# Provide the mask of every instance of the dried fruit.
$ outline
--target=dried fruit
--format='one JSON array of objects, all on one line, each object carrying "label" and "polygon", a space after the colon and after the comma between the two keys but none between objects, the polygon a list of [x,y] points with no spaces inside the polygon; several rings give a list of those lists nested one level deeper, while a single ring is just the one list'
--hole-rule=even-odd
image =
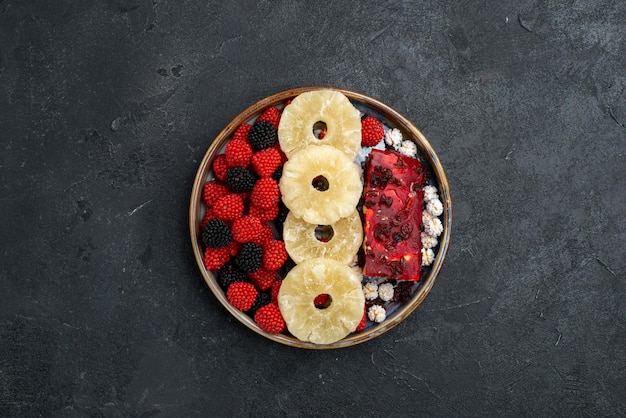
[{"label": "dried fruit", "polygon": [[296,217],[301,218],[308,223],[326,225],[333,224],[341,218],[352,214],[362,194],[362,185],[358,168],[345,154],[328,145],[307,147],[292,155],[288,161],[284,164],[282,176],[279,183],[283,201]]},{"label": "dried fruit", "polygon": [[297,264],[307,259],[320,257],[333,259],[346,264],[352,263],[361,245],[363,238],[363,229],[359,214],[355,208],[352,214],[330,225],[318,225],[308,223],[290,213],[288,214],[283,226],[283,237],[287,252]]},{"label": "dried fruit", "polygon": [[[333,260],[318,258],[307,260],[293,268],[282,282],[278,296],[278,304],[282,313],[288,329],[296,338],[318,344],[327,344],[335,342],[343,338],[356,329],[363,317],[365,300],[361,288],[361,276],[358,272],[344,264]],[[328,294],[330,299],[328,306],[324,308],[317,308],[313,302],[319,294]]]},{"label": "dried fruit", "polygon": [[[335,90],[324,89],[303,93],[297,96],[283,111],[278,131],[278,136],[281,148],[289,158],[299,150],[312,145],[330,145],[344,153],[351,161],[355,158],[361,144],[361,123],[359,113],[344,94]],[[321,121],[327,128],[322,140],[315,136],[313,130]]]}]

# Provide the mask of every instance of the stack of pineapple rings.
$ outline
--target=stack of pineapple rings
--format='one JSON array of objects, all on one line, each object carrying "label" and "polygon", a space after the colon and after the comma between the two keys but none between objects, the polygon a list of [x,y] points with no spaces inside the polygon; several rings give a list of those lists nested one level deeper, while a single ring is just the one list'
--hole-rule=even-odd
[{"label": "stack of pineapple rings", "polygon": [[[365,301],[361,286],[362,272],[351,267],[363,239],[363,231],[359,214],[356,208],[362,193],[362,185],[359,170],[354,161],[361,144],[361,124],[359,112],[344,94],[333,90],[318,90],[300,94],[284,109],[278,130],[279,143],[289,160],[284,164],[280,185],[283,202],[290,211],[283,227],[283,237],[287,252],[297,264],[283,280],[278,297],[278,304],[290,332],[298,339],[318,344],[326,344],[338,341],[354,331],[363,317]],[[314,128],[320,121],[327,125],[325,134],[321,140],[314,134]],[[328,295],[329,303],[322,308],[315,307],[314,300],[320,295]]]}]

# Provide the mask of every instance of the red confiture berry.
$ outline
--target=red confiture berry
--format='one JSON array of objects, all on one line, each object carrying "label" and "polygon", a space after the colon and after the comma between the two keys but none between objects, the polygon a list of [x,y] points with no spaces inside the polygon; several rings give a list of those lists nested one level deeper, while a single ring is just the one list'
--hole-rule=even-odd
[{"label": "red confiture berry", "polygon": [[277,130],[279,125],[281,114],[280,110],[272,105],[264,111],[257,119],[257,121],[266,121],[271,123]]},{"label": "red confiture berry", "polygon": [[213,206],[213,216],[226,221],[233,221],[240,218],[242,216],[244,209],[244,202],[241,194],[233,194],[224,195],[216,201]]},{"label": "red confiture berry", "polygon": [[277,334],[282,333],[285,329],[285,324],[284,319],[277,305],[270,303],[258,309],[254,317],[254,321],[258,324],[261,329],[271,334]]},{"label": "red confiture berry", "polygon": [[280,191],[278,183],[273,179],[269,177],[258,180],[254,185],[251,196],[251,206],[255,206],[261,208],[268,208],[277,206],[280,200]]},{"label": "red confiture berry", "polygon": [[228,287],[227,292],[227,300],[237,309],[244,311],[249,310],[252,306],[257,298],[258,292],[252,283],[242,282],[235,282]]},{"label": "red confiture berry", "polygon": [[253,152],[251,146],[247,141],[243,140],[231,140],[226,146],[225,150],[226,160],[229,167],[247,167],[250,163],[252,156]]},{"label": "red confiture berry", "polygon": [[272,240],[263,247],[263,267],[269,270],[278,270],[284,264],[288,257],[284,242],[279,240]]},{"label": "red confiture berry", "polygon": [[230,245],[225,247],[219,248],[207,248],[204,253],[204,257],[203,259],[204,265],[207,270],[216,270],[224,266],[230,259],[231,254],[230,253],[231,250]]},{"label": "red confiture berry", "polygon": [[[259,234],[257,238],[254,242],[258,244],[262,247],[263,247],[268,243],[274,239],[274,232],[272,228],[269,224],[265,223],[262,223],[262,226]],[[259,220],[261,220],[260,217]]]},{"label": "red confiture berry", "polygon": [[278,204],[269,208],[262,208],[255,206],[250,206],[250,215],[258,217],[260,221],[264,223],[274,220],[278,216],[279,210]]},{"label": "red confiture berry", "polygon": [[283,164],[281,153],[276,147],[270,147],[257,152],[252,155],[251,160],[252,165],[256,173],[261,177],[271,177],[274,172],[279,166]]},{"label": "red confiture berry", "polygon": [[232,139],[233,141],[238,140],[244,140],[242,141],[248,142],[247,137],[248,139],[248,134],[250,130],[252,127],[252,125],[245,123],[244,123],[238,127],[233,134],[233,138]]},{"label": "red confiture berry", "polygon": [[321,307],[325,307],[326,303],[327,304],[329,297],[329,295],[327,294],[320,294],[314,298],[314,305],[319,308]]},{"label": "red confiture berry", "polygon": [[228,163],[227,163],[225,154],[220,154],[215,157],[212,167],[213,171],[216,178],[221,181],[226,181],[228,167]]},{"label": "red confiture berry", "polygon": [[229,192],[227,185],[216,180],[210,180],[203,185],[202,199],[206,206],[211,207],[219,198],[228,194]]},{"label": "red confiture berry", "polygon": [[259,291],[265,291],[269,289],[275,281],[276,275],[276,271],[272,271],[262,267],[255,272],[251,272],[247,273],[248,278],[249,278]]},{"label": "red confiture berry", "polygon": [[278,300],[277,300],[281,285],[282,285],[282,280],[278,279],[275,279],[271,286],[270,292],[271,298],[271,303],[276,304],[278,304]]},{"label": "red confiture berry", "polygon": [[376,145],[382,139],[384,135],[384,129],[382,123],[376,119],[370,116],[367,116],[361,120],[361,126],[362,138],[361,145],[367,147]]},{"label": "red confiture berry", "polygon": [[236,193],[241,197],[243,201],[245,206],[249,205],[250,201],[251,192],[245,192],[241,193]]},{"label": "red confiture berry", "polygon": [[355,332],[359,332],[364,330],[366,326],[367,320],[367,308],[366,306],[364,314],[360,322],[357,326],[355,330]]},{"label": "red confiture berry", "polygon": [[232,256],[236,256],[239,252],[240,251],[243,244],[233,240],[228,246],[228,247],[230,250],[230,255]]},{"label": "red confiture berry", "polygon": [[278,143],[273,147],[279,152],[281,159],[281,164],[283,164],[289,159],[280,147],[279,143]]},{"label": "red confiture berry", "polygon": [[263,228],[262,224],[258,217],[251,215],[247,215],[235,220],[232,226],[231,233],[234,240],[242,243],[253,242],[257,241],[262,232]]}]

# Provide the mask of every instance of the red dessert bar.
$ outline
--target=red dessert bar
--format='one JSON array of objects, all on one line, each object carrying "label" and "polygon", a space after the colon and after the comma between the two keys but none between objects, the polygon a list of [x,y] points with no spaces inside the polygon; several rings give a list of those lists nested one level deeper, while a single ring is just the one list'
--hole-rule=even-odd
[{"label": "red dessert bar", "polygon": [[421,227],[424,174],[421,162],[394,151],[373,149],[370,155],[365,175],[364,200],[363,208],[365,237],[364,242],[365,258],[364,275],[388,279],[420,281],[421,255]]}]

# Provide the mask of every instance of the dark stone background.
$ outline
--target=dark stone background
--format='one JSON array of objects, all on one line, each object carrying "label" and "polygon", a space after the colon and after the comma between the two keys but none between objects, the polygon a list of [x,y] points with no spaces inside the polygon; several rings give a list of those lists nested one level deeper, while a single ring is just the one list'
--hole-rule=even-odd
[{"label": "dark stone background", "polygon": [[[375,1],[354,2],[113,0],[0,0],[0,415],[5,416],[473,416],[626,416],[626,71],[626,2],[618,0],[413,2]],[[259,99],[282,90],[307,85],[330,85],[362,91],[402,111],[427,135],[448,173],[454,206],[452,244],[440,278],[428,298],[405,322],[379,338],[349,349],[320,352],[289,348],[262,338],[241,325],[220,306],[203,281],[192,254],[188,236],[188,202],[195,171],[212,139],[235,115]]]}]

